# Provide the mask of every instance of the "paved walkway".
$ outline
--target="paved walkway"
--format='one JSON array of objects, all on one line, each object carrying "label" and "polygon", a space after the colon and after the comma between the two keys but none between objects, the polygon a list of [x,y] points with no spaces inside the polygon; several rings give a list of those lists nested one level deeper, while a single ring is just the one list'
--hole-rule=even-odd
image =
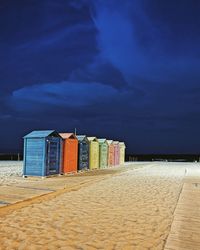
[{"label": "paved walkway", "polygon": [[200,177],[199,179],[200,173],[200,169],[198,168],[192,171],[188,170],[186,172],[186,177],[184,180],[182,191],[180,195],[179,200],[174,213],[174,217],[170,232],[165,246],[165,250],[200,250]]}]

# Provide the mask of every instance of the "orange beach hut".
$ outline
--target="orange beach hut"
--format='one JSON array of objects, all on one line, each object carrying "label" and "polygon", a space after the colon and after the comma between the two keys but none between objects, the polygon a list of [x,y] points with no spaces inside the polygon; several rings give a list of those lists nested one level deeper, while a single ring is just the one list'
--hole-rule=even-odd
[{"label": "orange beach hut", "polygon": [[110,167],[114,165],[114,149],[113,140],[107,140],[108,146],[108,166]]},{"label": "orange beach hut", "polygon": [[68,173],[77,172],[77,168],[78,152],[78,140],[74,134],[72,133],[60,133],[59,135],[62,137],[63,141],[62,167],[61,173]]}]

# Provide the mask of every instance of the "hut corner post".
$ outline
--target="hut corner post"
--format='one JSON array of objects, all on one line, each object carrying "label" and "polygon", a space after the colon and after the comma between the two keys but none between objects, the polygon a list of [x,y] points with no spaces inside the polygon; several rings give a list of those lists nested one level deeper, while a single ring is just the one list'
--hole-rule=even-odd
[{"label": "hut corner post", "polygon": [[24,139],[24,148],[23,153],[24,151],[23,155],[24,153],[23,159],[24,157],[23,162],[23,177],[27,176],[26,175],[26,149],[27,139]]},{"label": "hut corner post", "polygon": [[48,148],[47,142],[45,137],[43,140],[44,144],[43,149],[43,160],[42,173],[42,177],[45,177],[47,174],[47,161],[46,154],[45,154],[47,151],[47,156],[49,152],[46,150],[50,150]]}]

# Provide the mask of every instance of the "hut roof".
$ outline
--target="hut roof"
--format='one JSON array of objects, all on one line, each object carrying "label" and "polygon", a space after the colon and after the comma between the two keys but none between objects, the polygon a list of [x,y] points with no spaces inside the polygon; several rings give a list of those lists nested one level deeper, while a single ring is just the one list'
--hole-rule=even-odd
[{"label": "hut roof", "polygon": [[119,142],[119,146],[122,147],[126,147],[126,144],[123,142]]},{"label": "hut roof", "polygon": [[77,139],[77,138],[74,133],[59,133],[60,136],[64,139],[70,139],[68,138],[73,139]]},{"label": "hut roof", "polygon": [[23,137],[26,138],[44,138],[48,136],[56,136],[60,137],[58,133],[59,132],[57,132],[54,130],[39,130],[37,131],[33,131],[25,136]]},{"label": "hut roof", "polygon": [[98,143],[98,139],[95,137],[88,137],[88,140],[91,141],[97,141]]},{"label": "hut roof", "polygon": [[119,143],[121,146],[125,146],[125,143],[123,142],[119,142]]},{"label": "hut roof", "polygon": [[113,143],[113,140],[107,140],[107,141],[109,145]]},{"label": "hut roof", "polygon": [[107,143],[107,140],[105,138],[102,138],[98,139],[99,143]]},{"label": "hut roof", "polygon": [[119,144],[119,141],[113,141],[113,144]]},{"label": "hut roof", "polygon": [[80,141],[84,140],[84,139],[88,140],[86,135],[76,135],[77,139]]}]

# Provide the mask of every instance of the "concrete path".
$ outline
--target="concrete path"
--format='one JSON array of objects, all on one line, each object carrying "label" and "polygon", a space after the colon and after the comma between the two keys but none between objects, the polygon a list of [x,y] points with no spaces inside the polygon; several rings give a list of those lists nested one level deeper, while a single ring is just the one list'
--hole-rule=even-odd
[{"label": "concrete path", "polygon": [[194,169],[186,169],[186,175],[181,193],[174,213],[174,217],[170,232],[165,246],[165,250],[200,250],[200,168],[198,167]]}]

